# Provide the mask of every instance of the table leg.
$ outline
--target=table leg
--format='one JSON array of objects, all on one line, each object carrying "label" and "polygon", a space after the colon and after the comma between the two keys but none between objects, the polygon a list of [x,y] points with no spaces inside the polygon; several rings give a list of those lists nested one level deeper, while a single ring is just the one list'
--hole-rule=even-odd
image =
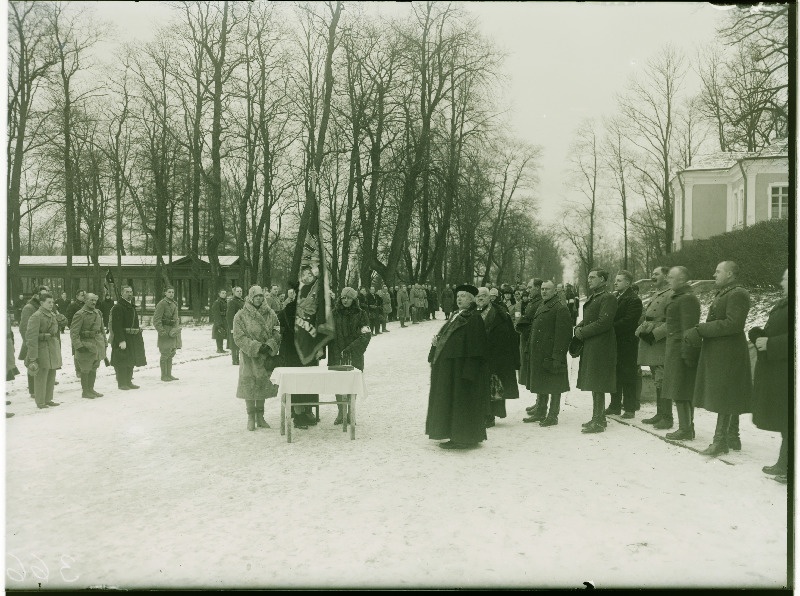
[{"label": "table leg", "polygon": [[349,407],[350,429],[350,436],[351,440],[355,440],[355,433],[356,421],[355,416],[356,414],[355,409],[356,395],[354,394],[349,396]]},{"label": "table leg", "polygon": [[291,394],[287,394],[286,399],[286,404],[285,423],[287,430],[287,442],[290,443],[292,442],[292,438],[293,426],[291,414],[292,413]]},{"label": "table leg", "polygon": [[285,409],[286,405],[285,398],[285,393],[280,396],[281,400],[280,426],[280,432],[281,436],[284,436],[286,431]]},{"label": "table leg", "polygon": [[345,395],[337,395],[337,401],[341,400],[342,406],[342,410],[343,422],[342,424],[343,432],[347,432],[349,416],[348,397]]}]

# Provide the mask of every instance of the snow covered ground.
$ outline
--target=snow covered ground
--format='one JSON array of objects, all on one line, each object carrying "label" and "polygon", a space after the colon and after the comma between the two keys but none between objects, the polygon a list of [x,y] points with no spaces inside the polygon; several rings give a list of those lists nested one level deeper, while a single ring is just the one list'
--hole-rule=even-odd
[{"label": "snow covered ground", "polygon": [[756,430],[747,415],[742,417],[743,450],[714,460],[698,455],[713,435],[714,415],[697,411],[697,438],[688,448],[670,444],[639,422],[655,409],[648,403],[633,422],[613,420],[604,434],[581,435],[579,425],[591,416],[591,396],[573,389],[566,397],[558,426],[546,428],[520,422],[534,398],[523,388],[521,400],[508,402],[509,417],[488,430],[489,440],[470,451],[444,451],[424,435],[429,370],[426,359],[431,338],[443,320],[402,328],[390,322],[390,333],[373,338],[366,357],[367,398],[360,402],[356,441],[332,424],[336,408],[322,406],[319,426],[297,431],[291,445],[279,433],[279,400],[267,400],[266,417],[272,428],[247,432],[244,402],[235,398],[237,372],[228,355],[217,355],[208,327],[186,329],[173,371],[180,382],[160,383],[154,330],[144,332],[150,365],[134,373],[139,391],[118,391],[111,368],[101,367],[96,387],[105,397],[84,401],[67,346],[56,392],[59,408],[38,411],[27,393],[24,375],[7,385],[8,410],[17,413],[6,425],[6,584],[9,588],[160,587],[374,586],[387,587],[443,586],[582,587],[587,580],[599,587],[728,586],[786,586],[787,550],[787,490],[759,469],[776,461],[780,436]]}]

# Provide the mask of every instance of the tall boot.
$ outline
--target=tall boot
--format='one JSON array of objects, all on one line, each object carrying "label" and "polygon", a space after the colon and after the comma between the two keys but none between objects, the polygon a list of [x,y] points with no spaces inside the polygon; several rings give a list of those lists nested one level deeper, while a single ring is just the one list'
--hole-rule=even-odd
[{"label": "tall boot", "polygon": [[247,429],[249,431],[254,431],[256,422],[255,401],[256,400],[246,399],[246,408],[248,416]]},{"label": "tall boot", "polygon": [[618,382],[617,388],[617,392],[610,394],[610,402],[608,407],[604,409],[604,415],[620,415],[622,412],[622,388]]},{"label": "tall boot", "polygon": [[667,399],[663,399],[660,397],[661,393],[660,389],[656,388],[657,398],[657,409],[658,413],[657,416],[661,416],[659,420],[653,424],[655,429],[663,430],[672,428],[674,423],[672,411],[672,401]]},{"label": "tall boot", "polygon": [[255,420],[257,427],[262,428],[271,428],[264,418],[264,409],[265,399],[259,399],[255,401]]},{"label": "tall boot", "polygon": [[781,432],[782,440],[780,448],[778,461],[772,466],[766,466],[761,469],[765,474],[774,475],[787,475],[788,469],[788,455],[789,441],[787,432]]},{"label": "tall boot", "polygon": [[101,397],[104,395],[96,391],[94,387],[96,381],[97,369],[93,369],[91,373],[89,373],[88,377],[89,389],[92,394],[96,397]]},{"label": "tall boot", "polygon": [[127,384],[129,389],[137,389],[140,387],[137,385],[133,384],[132,379],[133,372],[134,368],[133,366],[130,366],[126,368],[127,380]]},{"label": "tall boot", "polygon": [[665,438],[672,440],[690,440],[694,438],[694,431],[691,419],[691,405],[689,401],[676,401],[675,404],[678,416],[679,425],[679,429],[674,432],[665,434]]},{"label": "tall boot", "polygon": [[727,437],[727,430],[730,423],[730,415],[718,414],[716,426],[712,444],[701,453],[702,455],[715,456],[728,453]]},{"label": "tall boot", "polygon": [[161,381],[163,382],[167,382],[170,380],[168,376],[167,367],[167,362],[168,362],[166,358],[162,356],[160,359]]},{"label": "tall boot", "polygon": [[727,429],[726,436],[727,444],[730,449],[737,451],[741,450],[742,445],[739,433],[739,414],[730,415],[730,421]]},{"label": "tall boot", "polygon": [[664,418],[663,409],[663,405],[661,397],[661,389],[657,387],[655,388],[656,394],[656,414],[652,417],[641,420],[643,424],[654,424],[661,422]]},{"label": "tall boot", "polygon": [[604,432],[606,425],[604,410],[605,400],[605,393],[593,393],[592,395],[593,403],[593,417],[591,422],[581,430],[584,433],[595,433]]},{"label": "tall boot", "polygon": [[167,372],[168,380],[170,381],[174,381],[179,380],[178,378],[173,376],[172,373],[173,360],[174,359],[170,358],[167,361]]},{"label": "tall boot", "polygon": [[127,384],[127,380],[124,368],[123,367],[115,366],[114,368],[115,372],[115,376],[118,384],[118,388],[124,390],[128,389]]},{"label": "tall boot", "polygon": [[522,420],[525,422],[540,422],[546,418],[547,414],[547,402],[548,394],[536,394],[536,401],[533,407],[525,410],[532,415]]},{"label": "tall boot", "polygon": [[94,394],[90,391],[89,386],[89,381],[87,373],[81,373],[80,378],[81,385],[82,391],[82,398],[89,399],[93,399],[95,398]]},{"label": "tall boot", "polygon": [[560,412],[560,401],[561,393],[555,393],[550,395],[550,407],[546,418],[539,423],[543,427],[557,425],[558,423],[558,416]]}]

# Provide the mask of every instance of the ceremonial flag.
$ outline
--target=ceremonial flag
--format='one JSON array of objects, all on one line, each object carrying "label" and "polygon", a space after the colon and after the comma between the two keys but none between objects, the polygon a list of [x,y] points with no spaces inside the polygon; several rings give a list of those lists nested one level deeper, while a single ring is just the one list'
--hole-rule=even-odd
[{"label": "ceremonial flag", "polygon": [[329,276],[322,239],[322,230],[320,224],[320,211],[316,200],[317,192],[316,176],[312,175],[313,196],[308,199],[313,201],[312,211],[301,262],[300,283],[297,299],[297,305],[295,321],[295,344],[299,358],[304,365],[316,359],[316,355],[334,336],[334,325],[331,306]]}]

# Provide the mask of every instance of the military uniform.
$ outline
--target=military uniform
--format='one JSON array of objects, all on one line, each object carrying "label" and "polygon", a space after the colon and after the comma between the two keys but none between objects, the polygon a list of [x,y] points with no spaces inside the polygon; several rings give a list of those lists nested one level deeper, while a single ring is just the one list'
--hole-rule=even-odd
[{"label": "military uniform", "polygon": [[179,380],[172,375],[172,361],[177,350],[182,347],[180,319],[178,305],[174,299],[165,297],[157,304],[153,318],[153,324],[158,334],[158,339],[157,343],[160,353],[161,381],[168,381]]},{"label": "military uniform", "polygon": [[70,324],[70,336],[74,358],[76,372],[81,379],[82,397],[89,399],[103,396],[94,389],[97,370],[101,361],[105,359],[107,345],[103,322],[102,313],[96,308],[85,305],[76,312]]}]

